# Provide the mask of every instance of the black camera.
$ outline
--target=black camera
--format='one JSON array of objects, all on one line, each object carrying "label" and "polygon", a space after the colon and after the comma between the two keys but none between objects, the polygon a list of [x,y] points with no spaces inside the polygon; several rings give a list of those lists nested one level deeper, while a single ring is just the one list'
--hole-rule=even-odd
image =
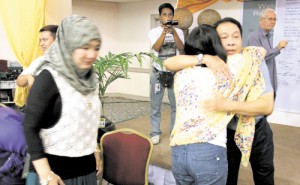
[{"label": "black camera", "polygon": [[179,25],[178,24],[178,20],[167,20],[164,24],[164,25],[169,26]]}]

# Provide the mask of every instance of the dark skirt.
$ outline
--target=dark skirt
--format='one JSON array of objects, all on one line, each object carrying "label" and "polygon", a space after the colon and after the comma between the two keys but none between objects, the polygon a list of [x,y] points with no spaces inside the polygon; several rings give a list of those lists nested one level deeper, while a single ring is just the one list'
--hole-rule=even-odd
[{"label": "dark skirt", "polygon": [[[87,175],[74,178],[70,179],[66,179],[62,181],[66,184],[64,185],[97,185],[97,181],[96,172],[94,172]],[[26,185],[40,185],[39,180],[39,179],[36,173],[32,172],[29,172],[29,173],[26,180]]]},{"label": "dark skirt", "polygon": [[1,176],[0,174],[0,185],[25,185],[25,180],[20,178],[5,176]]}]

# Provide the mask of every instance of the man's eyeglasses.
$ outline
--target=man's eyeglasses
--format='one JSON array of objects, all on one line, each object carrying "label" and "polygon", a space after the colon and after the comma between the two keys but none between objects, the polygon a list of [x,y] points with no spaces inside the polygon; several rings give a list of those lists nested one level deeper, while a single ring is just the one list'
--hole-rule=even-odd
[{"label": "man's eyeglasses", "polygon": [[272,21],[277,22],[279,20],[276,18],[263,18],[269,21]]}]

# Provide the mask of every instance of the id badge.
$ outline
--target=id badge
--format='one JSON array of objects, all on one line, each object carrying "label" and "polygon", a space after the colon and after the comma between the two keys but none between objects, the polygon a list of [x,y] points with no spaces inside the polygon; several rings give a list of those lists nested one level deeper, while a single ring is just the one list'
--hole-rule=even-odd
[{"label": "id badge", "polygon": [[155,91],[154,89],[156,95],[157,94],[160,92],[160,83],[158,81],[155,85]]},{"label": "id badge", "polygon": [[100,118],[99,127],[100,128],[105,128],[105,124],[106,120],[105,118]]}]

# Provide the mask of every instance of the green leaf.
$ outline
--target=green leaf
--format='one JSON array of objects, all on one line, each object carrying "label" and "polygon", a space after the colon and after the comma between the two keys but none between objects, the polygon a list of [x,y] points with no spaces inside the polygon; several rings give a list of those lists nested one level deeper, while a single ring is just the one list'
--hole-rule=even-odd
[{"label": "green leaf", "polygon": [[163,61],[152,53],[145,52],[141,52],[137,54],[134,54],[130,52],[127,52],[119,54],[114,54],[110,52],[108,52],[104,57],[100,57],[95,61],[94,66],[94,70],[98,77],[99,89],[99,95],[100,97],[104,96],[107,88],[111,83],[120,78],[126,79],[130,78],[128,76],[128,72],[129,64],[133,63],[131,61],[136,59],[139,63],[141,68],[145,58],[144,57],[146,56],[152,59],[153,62],[158,63],[162,68],[163,66]]}]

